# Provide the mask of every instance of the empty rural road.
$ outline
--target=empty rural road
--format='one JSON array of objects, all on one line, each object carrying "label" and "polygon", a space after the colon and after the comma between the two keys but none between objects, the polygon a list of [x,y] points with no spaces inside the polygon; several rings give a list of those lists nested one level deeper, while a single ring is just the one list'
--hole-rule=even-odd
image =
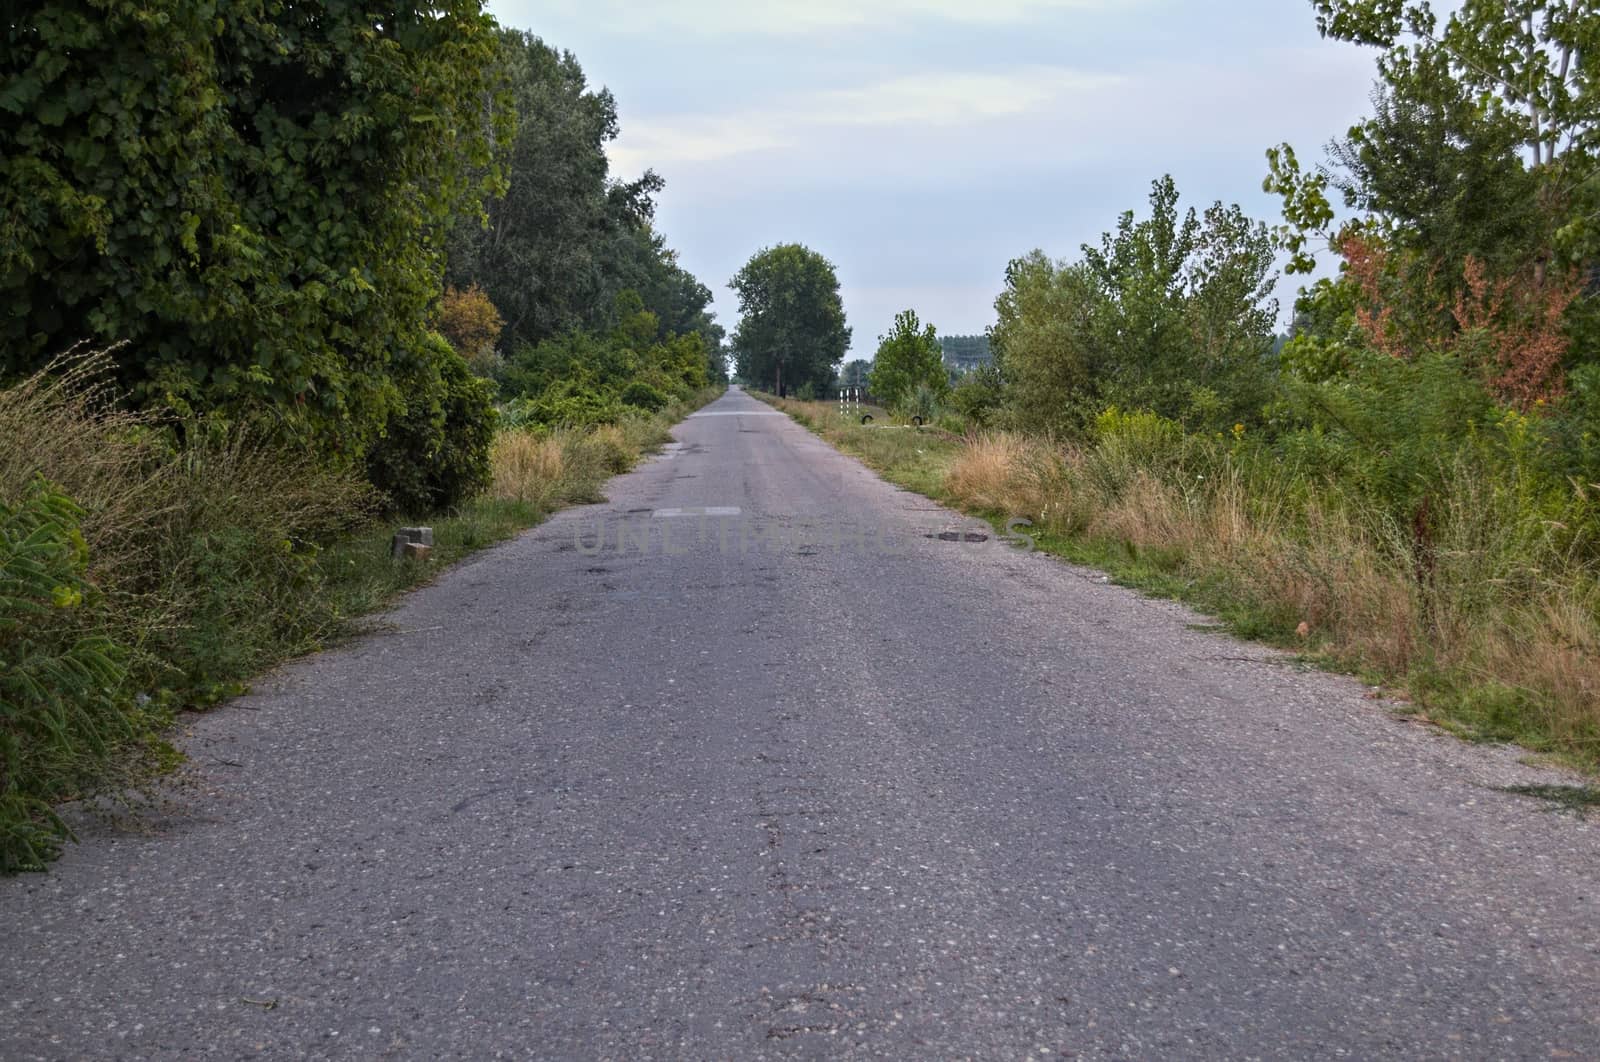
[{"label": "empty rural road", "polygon": [[1600,831],[1497,786],[1543,777],[1509,751],[1468,746],[1396,719],[1351,680],[1306,671],[1287,658],[1196,627],[1195,616],[1010,544],[946,534],[975,526],[875,476],[736,390],[679,426],[678,445],[611,484],[609,503],[569,511],[412,594],[372,636],[273,673],[253,694],[188,725],[198,783],[171,815],[143,833],[94,826],[50,873],[0,882],[0,1057],[814,1057],[1600,1057]]}]

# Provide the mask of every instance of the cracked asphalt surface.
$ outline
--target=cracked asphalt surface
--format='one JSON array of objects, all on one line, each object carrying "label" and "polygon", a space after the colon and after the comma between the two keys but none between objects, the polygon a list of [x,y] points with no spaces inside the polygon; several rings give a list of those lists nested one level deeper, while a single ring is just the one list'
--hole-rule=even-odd
[{"label": "cracked asphalt surface", "polygon": [[274,672],[250,695],[186,725],[199,788],[144,832],[93,824],[50,874],[0,882],[0,1057],[904,1057],[1600,1057],[1596,827],[1495,787],[1553,779],[1509,750],[1469,746],[1397,718],[1352,680],[1306,671],[1288,657],[1197,628],[1197,617],[1036,553],[940,532],[988,530],[883,481],[736,390],[681,425],[670,451],[611,483],[609,503],[570,510],[408,596],[376,634]]}]

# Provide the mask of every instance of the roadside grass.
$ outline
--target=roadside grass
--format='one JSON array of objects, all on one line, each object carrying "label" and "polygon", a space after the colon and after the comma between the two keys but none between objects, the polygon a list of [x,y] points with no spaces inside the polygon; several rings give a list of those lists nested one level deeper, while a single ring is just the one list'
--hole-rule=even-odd
[{"label": "roadside grass", "polygon": [[960,437],[933,427],[918,427],[894,417],[881,407],[871,406],[860,411],[873,417],[871,424],[859,424],[860,413],[841,415],[837,403],[781,399],[758,390],[750,394],[774,406],[839,448],[856,456],[901,487],[944,499],[945,479],[950,467],[965,449]]},{"label": "roadside grass", "polygon": [[393,529],[406,521],[390,520],[370,524],[339,538],[318,557],[318,569],[323,578],[326,621],[306,639],[271,656],[275,661],[318,649],[358,629],[352,621],[384,608],[399,595],[426,582],[457,561],[537,525],[564,506],[602,501],[604,484],[670,439],[670,428],[690,412],[713,399],[720,392],[710,388],[690,402],[671,405],[657,414],[630,417],[621,423],[581,429],[559,428],[547,432],[517,429],[499,432],[491,449],[492,483],[486,491],[450,511],[412,519],[434,528],[434,547],[427,563],[395,563],[388,554]]},{"label": "roadside grass", "polygon": [[[235,429],[191,426],[185,446],[175,448],[161,419],[122,408],[104,355],[89,354],[0,392],[0,507],[0,872],[42,869],[71,835],[56,806],[92,798],[125,806],[150,797],[152,781],[175,771],[182,759],[163,736],[178,712],[208,707],[244,691],[251,678],[284,660],[324,648],[360,630],[358,621],[470,553],[519,533],[564,505],[598,500],[606,480],[669,437],[672,423],[719,393],[712,389],[660,412],[586,430],[504,431],[494,440],[491,489],[448,512],[403,519],[383,516],[381,500],[357,473],[332,470]],[[434,528],[434,549],[427,561],[394,561],[389,550],[394,528],[424,522]]]},{"label": "roadside grass", "polygon": [[[360,630],[358,620],[389,605],[397,596],[428,582],[457,561],[527,530],[566,506],[603,500],[603,484],[669,439],[671,426],[721,392],[709,389],[688,402],[674,404],[653,415],[636,415],[619,424],[547,431],[508,430],[498,433],[491,451],[492,482],[486,491],[445,512],[376,518],[369,514],[320,545],[310,545],[309,573],[289,607],[258,597],[251,601],[260,622],[229,624],[207,656],[233,659],[221,672],[228,681],[207,689],[179,707],[202,707],[245,691],[247,679],[284,660],[323,649]],[[394,529],[407,524],[425,524],[433,528],[435,546],[425,562],[396,562],[389,553]]]},{"label": "roadside grass", "polygon": [[1462,465],[1451,478],[1436,518],[1436,544],[1420,572],[1412,538],[1364,501],[1325,483],[1311,488],[1244,446],[1163,436],[1131,414],[1090,442],[1070,445],[1008,432],[975,432],[962,437],[934,429],[884,432],[847,421],[825,403],[800,403],[759,395],[895,483],[996,524],[1025,518],[1039,549],[1104,572],[1121,585],[1191,604],[1237,635],[1286,649],[1323,668],[1359,675],[1411,713],[1469,740],[1512,742],[1585,773],[1600,773],[1600,575],[1560,533],[1565,524],[1543,512],[1529,516],[1518,484],[1502,474]]}]

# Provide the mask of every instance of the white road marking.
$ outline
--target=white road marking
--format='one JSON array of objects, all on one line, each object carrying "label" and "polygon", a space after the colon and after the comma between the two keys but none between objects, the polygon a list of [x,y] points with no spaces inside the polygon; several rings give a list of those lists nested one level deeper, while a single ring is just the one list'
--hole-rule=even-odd
[{"label": "white road marking", "polygon": [[724,517],[741,515],[740,507],[713,506],[711,507],[678,507],[657,509],[653,511],[652,518],[658,518],[706,516]]},{"label": "white road marking", "polygon": [[762,410],[760,411],[701,411],[689,415],[689,419],[701,417],[734,416],[786,416],[786,414],[776,410]]}]

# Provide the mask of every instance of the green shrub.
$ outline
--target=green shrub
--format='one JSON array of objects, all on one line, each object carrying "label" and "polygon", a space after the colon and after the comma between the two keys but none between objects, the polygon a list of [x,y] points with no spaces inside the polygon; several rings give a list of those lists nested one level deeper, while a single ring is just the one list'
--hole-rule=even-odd
[{"label": "green shrub", "polygon": [[1181,424],[1149,411],[1126,412],[1111,406],[1096,417],[1094,439],[1102,447],[1115,449],[1137,463],[1154,466],[1166,463],[1172,454],[1182,449],[1186,436]]},{"label": "green shrub", "polygon": [[[1356,352],[1348,375],[1316,384],[1289,377],[1274,415],[1280,423],[1293,428],[1285,432],[1284,447],[1302,457],[1314,457],[1327,463],[1317,471],[1337,476],[1350,491],[1377,503],[1395,519],[1409,521],[1441,488],[1441,481],[1454,455],[1497,421],[1498,413],[1488,392],[1456,357],[1426,352],[1411,361],[1373,352]],[[1304,438],[1307,431],[1320,438]]]},{"label": "green shrub", "polygon": [[613,422],[621,416],[622,408],[613,395],[596,390],[573,381],[562,381],[527,401],[526,414],[533,422],[549,426],[584,427]]},{"label": "green shrub", "polygon": [[367,467],[372,483],[390,497],[392,507],[401,512],[423,514],[454,506],[484,488],[491,479],[489,451],[496,426],[490,385],[478,378],[441,337],[434,336],[423,352],[424,361],[408,387],[406,411],[391,419],[382,438],[369,450]]},{"label": "green shrub", "polygon": [[906,416],[917,418],[924,424],[931,423],[940,411],[940,393],[926,383],[919,383],[906,395],[898,410]]},{"label": "green shrub", "polygon": [[128,649],[98,631],[101,617],[99,593],[87,578],[89,551],[79,525],[83,511],[58,489],[38,477],[15,504],[0,503],[0,872],[40,868],[71,834],[51,805],[75,794],[136,731],[126,694]]},{"label": "green shrub", "polygon": [[1004,399],[1003,381],[1000,371],[996,366],[990,364],[980,366],[960,378],[948,398],[948,405],[967,421],[979,427],[990,426]]},{"label": "green shrub", "polygon": [[654,413],[662,409],[670,402],[670,398],[660,390],[648,383],[636,380],[625,387],[620,396],[622,404]]}]

